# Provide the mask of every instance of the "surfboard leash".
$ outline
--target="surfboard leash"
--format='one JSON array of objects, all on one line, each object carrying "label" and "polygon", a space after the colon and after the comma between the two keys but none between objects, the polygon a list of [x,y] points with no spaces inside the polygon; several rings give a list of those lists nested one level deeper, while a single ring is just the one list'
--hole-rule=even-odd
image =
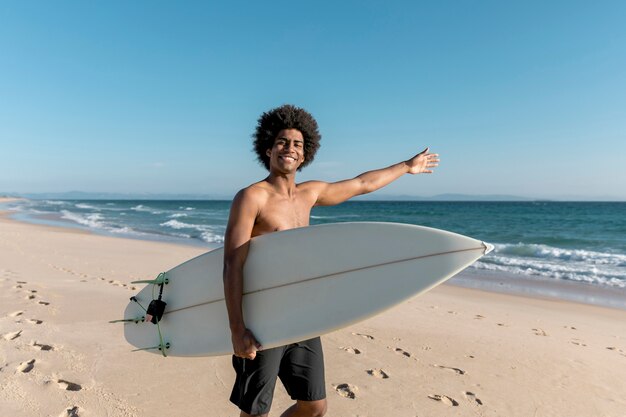
[{"label": "surfboard leash", "polygon": [[[161,272],[155,280],[146,280],[134,281],[131,283],[148,283],[153,284],[152,291],[152,299],[147,309],[143,306],[135,296],[130,297],[130,301],[136,302],[145,313],[144,316],[131,319],[126,319],[110,321],[110,323],[127,322],[133,322],[137,324],[141,322],[150,322],[156,325],[159,337],[159,345],[150,347],[140,348],[132,350],[134,352],[139,351],[156,349],[160,350],[164,357],[168,357],[166,351],[170,348],[171,344],[169,342],[165,343],[164,342],[160,326],[160,322],[167,304],[162,299],[164,285],[168,284],[169,282],[165,272]],[[155,287],[159,285],[159,291],[158,298],[155,298]]]}]

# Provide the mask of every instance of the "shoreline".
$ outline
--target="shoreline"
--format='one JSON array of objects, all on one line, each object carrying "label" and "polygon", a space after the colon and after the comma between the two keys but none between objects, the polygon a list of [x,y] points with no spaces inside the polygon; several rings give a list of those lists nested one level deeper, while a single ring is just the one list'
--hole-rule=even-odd
[{"label": "shoreline", "polygon": [[[622,415],[626,405],[626,331],[623,324],[626,314],[620,310],[562,301],[487,292],[443,284],[370,319],[322,336],[326,367],[326,387],[330,416],[427,416],[496,417]],[[173,412],[193,416],[233,416],[239,412],[228,400],[234,379],[230,356],[193,358],[165,358],[151,353],[131,351],[123,336],[123,324],[107,323],[121,317],[129,298],[141,289],[130,281],[153,278],[156,274],[204,252],[203,248],[98,235],[59,227],[34,225],[0,217],[0,415],[19,417],[75,415],[106,415],[114,417],[145,417]],[[271,416],[279,414],[292,403],[281,384],[277,384]]]}]

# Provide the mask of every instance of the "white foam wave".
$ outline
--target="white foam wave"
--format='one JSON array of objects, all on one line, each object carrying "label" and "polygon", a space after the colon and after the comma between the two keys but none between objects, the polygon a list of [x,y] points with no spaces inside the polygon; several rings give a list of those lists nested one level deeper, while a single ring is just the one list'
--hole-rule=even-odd
[{"label": "white foam wave", "polygon": [[148,212],[152,214],[159,214],[163,213],[163,212],[150,207],[139,204],[139,205],[130,208],[132,210],[140,212]]},{"label": "white foam wave", "polygon": [[48,200],[44,200],[44,202],[45,204],[61,206],[64,205],[68,205],[69,203],[65,201]]},{"label": "white foam wave", "polygon": [[517,274],[540,276],[548,278],[594,283],[626,288],[626,255],[581,250],[572,250],[550,247],[546,245],[526,244],[496,244],[494,252],[474,264],[473,268]]},{"label": "white foam wave", "polygon": [[584,250],[578,250],[557,248],[539,244],[523,244],[495,244],[495,252],[502,255],[509,255],[553,260],[585,262],[596,265],[605,265],[626,266],[626,255],[622,254],[607,253]]},{"label": "white foam wave", "polygon": [[87,227],[95,229],[103,230],[110,233],[130,235],[141,235],[142,233],[138,232],[130,227],[126,226],[113,226],[106,223],[100,213],[96,213],[82,214],[71,212],[67,210],[61,210],[61,217]]},{"label": "white foam wave", "polygon": [[210,243],[223,243],[224,239],[222,235],[216,232],[211,226],[198,224],[191,224],[172,219],[160,224],[160,226],[167,227],[177,230],[186,229],[190,229],[199,233],[199,237],[204,241]]},{"label": "white foam wave", "polygon": [[67,210],[61,210],[62,218],[66,219],[85,226],[95,228],[99,228],[103,229],[107,227],[102,222],[102,215],[98,213],[82,214],[74,213]]},{"label": "white foam wave", "polygon": [[167,217],[174,219],[177,218],[186,217],[189,215],[186,213],[175,213]]},{"label": "white foam wave", "polygon": [[174,229],[195,228],[193,229],[198,228],[198,225],[189,224],[181,222],[177,220],[170,220],[168,221],[160,224],[160,226],[169,227]]},{"label": "white foam wave", "polygon": [[206,231],[201,234],[202,241],[203,240],[208,243],[216,243],[220,244],[224,242],[224,237],[222,236],[209,231]]},{"label": "white foam wave", "polygon": [[76,209],[77,208],[84,209],[96,210],[100,210],[100,208],[88,204],[82,203],[77,203],[79,204],[75,204]]}]

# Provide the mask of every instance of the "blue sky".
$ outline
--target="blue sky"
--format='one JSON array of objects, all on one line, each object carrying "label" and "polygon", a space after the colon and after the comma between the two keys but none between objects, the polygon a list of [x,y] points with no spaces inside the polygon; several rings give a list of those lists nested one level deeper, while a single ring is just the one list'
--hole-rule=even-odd
[{"label": "blue sky", "polygon": [[85,1],[0,2],[0,192],[55,192],[68,191],[142,193],[196,193],[228,196],[266,175],[252,153],[250,136],[260,113],[287,102],[306,108],[317,118],[323,138],[316,160],[300,174],[299,180],[338,180],[404,160],[427,146],[441,154],[442,164],[434,175],[406,176],[377,193],[381,196],[399,194],[426,196],[444,193],[507,194],[544,198],[579,197],[591,199],[608,197],[626,200],[626,16],[626,2],[552,1],[322,2],[238,2]]}]

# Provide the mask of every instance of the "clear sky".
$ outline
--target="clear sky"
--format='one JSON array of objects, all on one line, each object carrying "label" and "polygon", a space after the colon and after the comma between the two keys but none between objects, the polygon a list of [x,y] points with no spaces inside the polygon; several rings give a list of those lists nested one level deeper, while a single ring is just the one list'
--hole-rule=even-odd
[{"label": "clear sky", "polygon": [[404,160],[428,145],[443,158],[436,174],[402,178],[379,193],[427,196],[444,193],[507,194],[545,198],[569,196],[626,198],[626,1],[411,1],[217,2],[113,1],[92,2],[76,1],[0,1],[0,192],[65,192],[192,193],[228,195],[266,175],[251,150],[251,134],[261,112],[288,102],[305,108],[318,119],[323,141],[315,162],[300,173],[299,179],[338,180]]}]

